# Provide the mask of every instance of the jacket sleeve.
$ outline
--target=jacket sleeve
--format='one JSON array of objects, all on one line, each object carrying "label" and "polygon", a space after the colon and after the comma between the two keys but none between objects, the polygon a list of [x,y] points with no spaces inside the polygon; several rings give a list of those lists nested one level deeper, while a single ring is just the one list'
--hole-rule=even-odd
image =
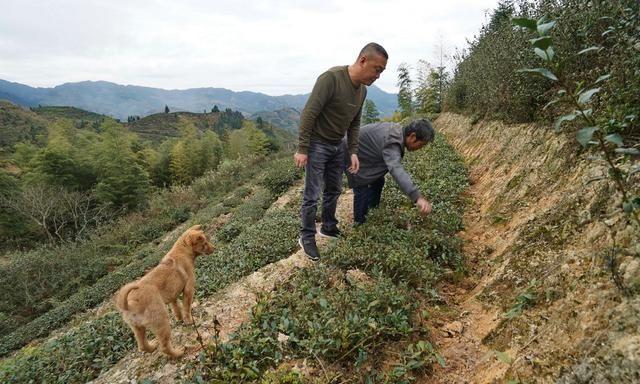
[{"label": "jacket sleeve", "polygon": [[319,76],[303,110],[301,116],[299,132],[298,153],[307,154],[309,146],[312,129],[315,124],[317,118],[322,111],[325,105],[333,95],[334,89],[334,82],[331,73],[326,72]]},{"label": "jacket sleeve", "polygon": [[403,193],[404,193],[415,203],[421,195],[417,187],[413,182],[401,163],[401,149],[399,143],[386,143],[382,152],[383,158],[390,173],[399,186]]},{"label": "jacket sleeve", "polygon": [[363,105],[366,98],[367,91],[365,86],[364,91],[364,95],[363,102],[360,106],[360,108],[358,112],[352,121],[347,131],[348,144],[348,148],[349,154],[357,154],[358,145],[358,141],[359,131],[361,123],[361,117]]}]

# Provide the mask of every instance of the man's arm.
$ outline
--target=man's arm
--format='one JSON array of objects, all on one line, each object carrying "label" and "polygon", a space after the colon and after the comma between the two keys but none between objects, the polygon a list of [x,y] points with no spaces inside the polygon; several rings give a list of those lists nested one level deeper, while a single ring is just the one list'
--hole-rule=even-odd
[{"label": "man's arm", "polygon": [[358,141],[359,131],[361,123],[361,117],[363,105],[366,98],[367,91],[365,87],[364,91],[365,97],[364,95],[363,101],[358,112],[352,121],[347,131],[347,135],[348,147],[349,153],[352,155],[357,153],[358,145]]},{"label": "man's arm", "polygon": [[383,149],[382,154],[384,160],[390,173],[399,186],[402,191],[410,198],[413,203],[416,203],[422,197],[417,187],[413,182],[401,163],[401,151],[400,144],[396,143],[389,144],[386,144]]},{"label": "man's arm", "polygon": [[323,109],[328,100],[332,97],[334,89],[334,84],[332,75],[326,72],[318,77],[310,96],[302,112],[300,121],[298,153],[306,155],[308,151],[312,129],[315,124],[316,119]]}]

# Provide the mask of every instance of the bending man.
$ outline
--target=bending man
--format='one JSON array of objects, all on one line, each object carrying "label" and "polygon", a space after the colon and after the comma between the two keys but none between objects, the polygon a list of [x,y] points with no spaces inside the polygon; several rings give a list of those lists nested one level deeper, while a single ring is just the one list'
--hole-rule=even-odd
[{"label": "bending man", "polygon": [[430,213],[432,208],[430,203],[420,193],[401,163],[405,150],[413,151],[418,150],[434,140],[435,133],[429,121],[425,119],[421,119],[412,122],[403,127],[396,123],[387,122],[373,123],[360,127],[359,142],[357,153],[360,165],[359,171],[355,173],[349,170],[347,177],[354,193],[354,221],[356,225],[365,223],[368,210],[379,205],[386,174],[390,173],[401,189],[412,201],[423,215]]}]

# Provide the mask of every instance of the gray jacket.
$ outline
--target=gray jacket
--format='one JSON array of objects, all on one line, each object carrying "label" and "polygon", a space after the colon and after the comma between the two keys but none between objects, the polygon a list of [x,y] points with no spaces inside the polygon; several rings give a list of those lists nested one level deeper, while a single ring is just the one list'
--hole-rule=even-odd
[{"label": "gray jacket", "polygon": [[[421,195],[417,187],[412,181],[410,177],[401,164],[401,160],[404,155],[405,150],[403,129],[399,124],[390,122],[382,122],[368,124],[360,127],[358,149],[357,154],[360,164],[359,172],[354,175],[346,171],[350,187],[365,186],[384,176],[389,172],[397,183],[402,191],[415,203]],[[345,161],[346,166],[350,166],[350,157],[346,154]],[[347,141],[343,140],[343,144],[345,147]]]}]

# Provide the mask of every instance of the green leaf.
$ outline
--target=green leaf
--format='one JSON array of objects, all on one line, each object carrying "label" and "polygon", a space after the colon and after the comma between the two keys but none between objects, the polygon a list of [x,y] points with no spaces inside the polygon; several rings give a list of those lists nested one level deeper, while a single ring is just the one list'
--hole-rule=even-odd
[{"label": "green leaf", "polygon": [[594,133],[600,128],[596,127],[586,127],[584,128],[583,128],[577,132],[577,139],[579,142],[583,147],[587,147],[592,138]]},{"label": "green leaf", "polygon": [[439,365],[443,368],[447,367],[446,366],[446,363],[444,358],[437,352],[434,353],[434,354],[437,361]]},{"label": "green leaf", "polygon": [[552,105],[557,103],[561,100],[559,99],[555,99],[551,101],[546,104],[543,108],[543,110],[545,110]]},{"label": "green leaf", "polygon": [[555,130],[558,131],[559,131],[563,122],[571,121],[576,120],[574,119],[578,116],[575,114],[566,114],[568,115],[564,115],[557,119],[555,123]]},{"label": "green leaf", "polygon": [[536,73],[555,81],[559,80],[558,79],[551,71],[545,68],[535,68],[531,69],[521,69],[516,72],[532,73]]},{"label": "green leaf", "polygon": [[512,360],[510,356],[505,352],[496,351],[496,357],[501,361],[507,364],[511,364]]},{"label": "green leaf", "polygon": [[623,209],[625,213],[631,213],[635,210],[640,208],[640,197],[636,196],[636,197],[628,199],[627,201],[623,202]]},{"label": "green leaf", "polygon": [[543,50],[539,48],[534,48],[534,50],[535,54],[542,58],[544,60],[548,62],[552,61],[555,54],[555,53],[552,46],[550,46],[545,50]]},{"label": "green leaf", "polygon": [[372,308],[373,307],[377,306],[380,302],[380,300],[373,300],[368,306],[368,310]]},{"label": "green leaf", "polygon": [[545,53],[546,52],[549,58],[549,61],[552,61],[555,55],[555,52],[552,46],[550,46],[546,49]]},{"label": "green leaf", "polygon": [[622,147],[623,145],[623,140],[621,136],[619,134],[615,133],[614,134],[610,134],[604,137],[604,140],[608,142],[612,143],[619,147]]},{"label": "green leaf", "polygon": [[623,154],[634,155],[640,155],[640,150],[639,150],[636,148],[617,148],[616,147],[615,152]]},{"label": "green leaf", "polygon": [[595,82],[595,84],[599,84],[597,83],[608,80],[611,76],[611,74],[607,74],[599,77]]},{"label": "green leaf", "polygon": [[604,37],[610,33],[614,32],[616,30],[611,27],[610,28],[606,30],[606,31],[601,34],[602,37]]},{"label": "green leaf", "polygon": [[549,36],[545,36],[543,37],[535,38],[529,40],[534,47],[539,48],[543,50],[546,50],[552,44],[552,40]]},{"label": "green leaf", "polygon": [[537,24],[536,20],[531,19],[527,18],[512,18],[512,23],[518,26],[530,29],[531,31],[535,31],[537,28]]},{"label": "green leaf", "polygon": [[550,21],[552,22],[537,25],[537,31],[540,36],[543,36],[547,34],[550,29],[554,27],[556,23],[555,21]]},{"label": "green leaf", "polygon": [[582,50],[577,53],[577,55],[581,55],[586,53],[594,51],[598,51],[602,49],[602,47],[598,46],[593,46]]},{"label": "green leaf", "polygon": [[534,48],[534,53],[541,58],[546,61],[548,61],[548,59],[547,55],[545,51],[539,48]]},{"label": "green leaf", "polygon": [[588,90],[581,92],[578,99],[578,103],[582,105],[588,103],[593,95],[601,90],[600,88],[593,88]]}]

